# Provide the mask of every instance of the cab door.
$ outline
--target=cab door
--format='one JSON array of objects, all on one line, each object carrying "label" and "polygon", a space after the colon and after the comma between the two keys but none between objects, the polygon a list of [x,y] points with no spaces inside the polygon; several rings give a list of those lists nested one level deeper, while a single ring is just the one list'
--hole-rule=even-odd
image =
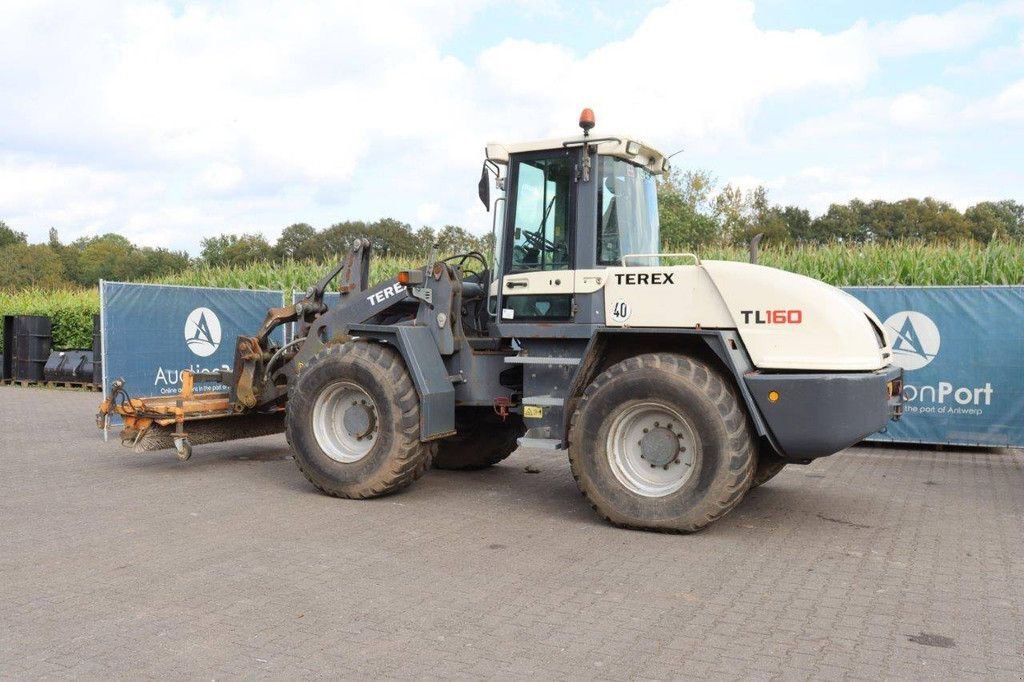
[{"label": "cab door", "polygon": [[502,323],[561,321],[570,322],[573,316],[574,268],[573,242],[576,213],[575,150],[560,149],[513,156],[509,177],[512,192],[507,209],[509,217],[505,236],[499,317]]}]

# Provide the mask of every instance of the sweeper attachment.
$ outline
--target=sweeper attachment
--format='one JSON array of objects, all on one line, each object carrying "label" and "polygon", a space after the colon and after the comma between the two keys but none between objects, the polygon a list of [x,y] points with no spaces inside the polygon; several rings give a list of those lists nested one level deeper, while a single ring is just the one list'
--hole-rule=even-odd
[{"label": "sweeper attachment", "polygon": [[[821,281],[746,263],[702,261],[694,254],[660,254],[655,179],[669,167],[661,152],[626,136],[590,136],[594,115],[587,109],[581,117],[582,137],[488,146],[478,195],[494,216],[495,252],[490,260],[477,252],[436,260],[369,287],[370,244],[359,239],[344,260],[292,306],[271,309],[257,334],[238,338],[231,372],[184,374],[182,393],[170,398],[130,397],[123,382],[115,382],[98,415],[102,427],[115,412],[124,420],[123,443],[137,451],[173,447],[186,459],[195,444],[286,431],[298,467],[313,485],[334,497],[365,498],[397,491],[433,467],[464,470],[495,465],[520,446],[567,452],[573,476],[598,513],[616,525],[675,532],[697,531],[734,508],[752,486],[763,484],[788,464],[804,464],[839,451],[884,427],[901,413],[902,371],[891,364],[890,342],[877,318],[855,299]],[[294,325],[293,340],[278,346],[270,335],[283,324]],[[228,385],[226,393],[196,392],[199,381]],[[323,296],[336,280],[341,300],[327,308]],[[492,176],[500,196],[491,200]]]}]

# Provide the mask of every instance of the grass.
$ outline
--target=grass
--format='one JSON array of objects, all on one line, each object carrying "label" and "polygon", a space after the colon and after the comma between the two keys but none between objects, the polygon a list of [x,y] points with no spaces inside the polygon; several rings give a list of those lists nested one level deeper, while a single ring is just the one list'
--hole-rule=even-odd
[{"label": "grass", "polygon": [[[0,291],[0,315],[41,315],[49,317],[52,323],[53,345],[54,349],[87,348],[92,347],[93,315],[99,312],[99,297],[97,289],[79,290],[58,290],[27,289],[14,292]],[[4,339],[0,337],[0,349],[2,349]]]}]

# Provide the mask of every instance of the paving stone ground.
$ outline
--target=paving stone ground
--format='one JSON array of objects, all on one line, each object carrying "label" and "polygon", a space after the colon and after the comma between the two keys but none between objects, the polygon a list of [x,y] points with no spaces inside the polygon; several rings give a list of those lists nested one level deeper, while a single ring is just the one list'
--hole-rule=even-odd
[{"label": "paving stone ground", "polygon": [[806,467],[789,467],[720,522],[698,535],[672,536],[614,529],[598,519],[577,492],[564,455],[524,450],[490,470],[472,473],[433,471],[403,494],[371,501],[342,501],[315,493],[292,462],[283,436],[196,448],[192,461],[180,463],[171,452],[137,455],[99,439],[92,422],[99,394],[2,386],[0,400],[0,678],[157,678],[326,677],[688,679],[908,678],[1020,679],[1024,672],[1024,452],[857,448]]}]

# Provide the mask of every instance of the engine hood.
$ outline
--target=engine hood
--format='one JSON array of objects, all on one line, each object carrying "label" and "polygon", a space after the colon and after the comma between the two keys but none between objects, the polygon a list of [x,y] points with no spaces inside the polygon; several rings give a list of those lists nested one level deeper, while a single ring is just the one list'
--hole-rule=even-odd
[{"label": "engine hood", "polygon": [[857,299],[843,291],[814,279],[774,268],[728,261],[703,261],[701,265],[717,290],[743,341],[754,365],[760,369],[827,371],[874,371],[890,364],[891,353],[888,339],[878,318]]}]

